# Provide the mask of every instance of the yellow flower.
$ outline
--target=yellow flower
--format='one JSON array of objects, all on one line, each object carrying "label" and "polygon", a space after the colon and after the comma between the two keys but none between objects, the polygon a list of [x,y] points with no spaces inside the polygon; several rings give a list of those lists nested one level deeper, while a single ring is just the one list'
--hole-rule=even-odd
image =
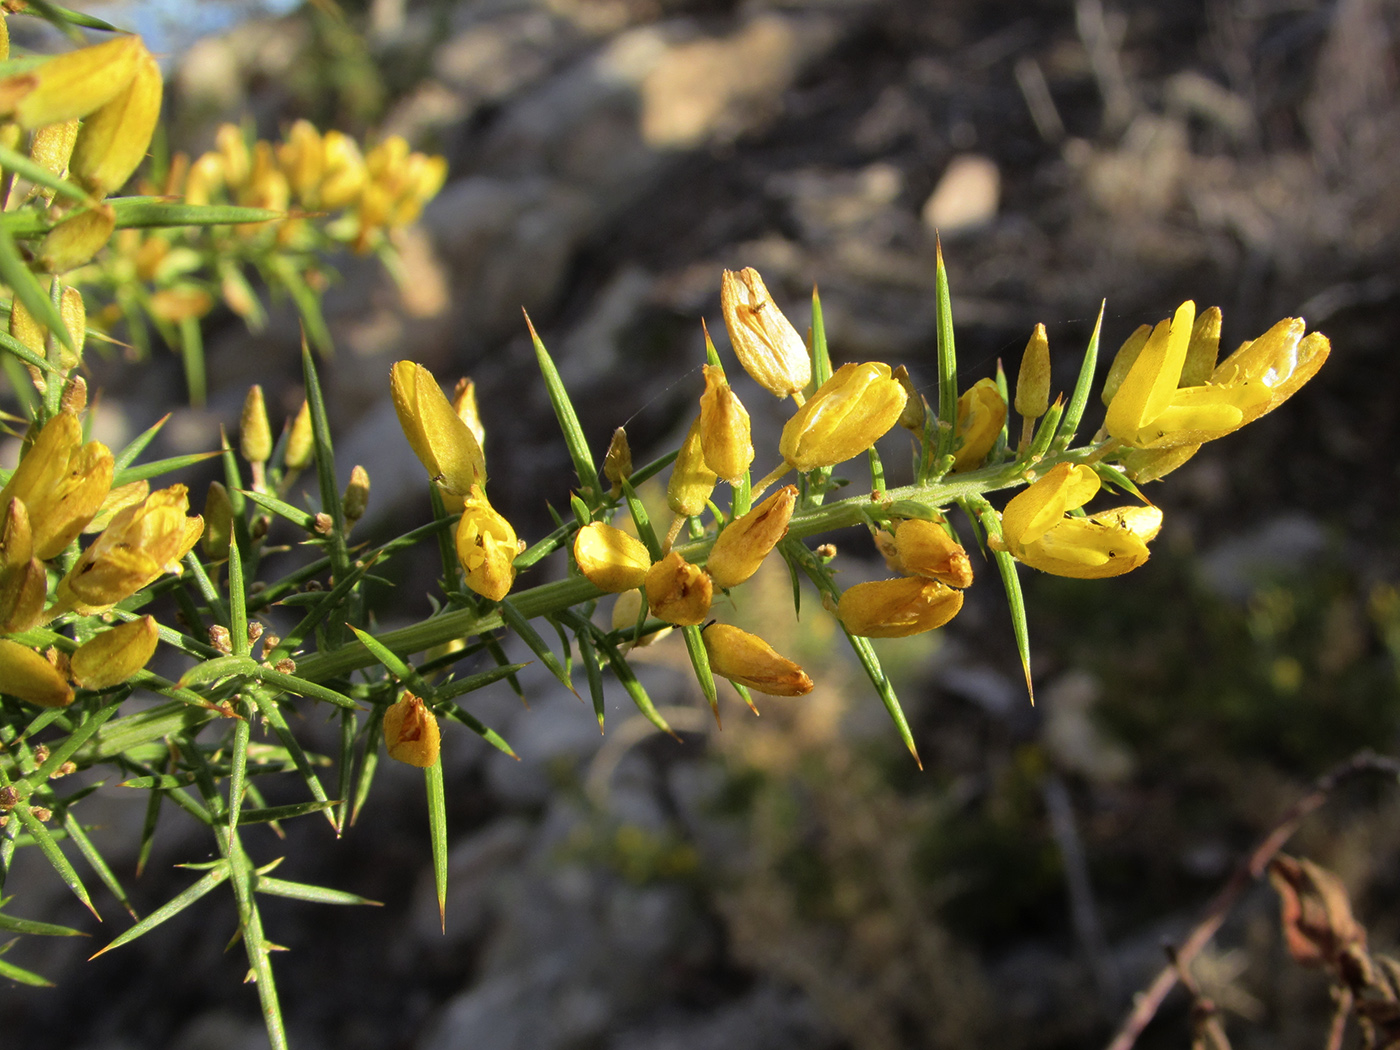
[{"label": "yellow flower", "polygon": [[28,514],[34,557],[45,560],[55,557],[75,538],[92,519],[108,493],[113,475],[114,461],[111,452],[99,442],[82,443],[82,428],[77,416],[70,412],[60,412],[49,420],[0,493],[0,508],[7,507],[11,499],[22,499]]},{"label": "yellow flower", "polygon": [[72,703],[74,696],[73,689],[53,665],[38,653],[12,641],[0,639],[0,691],[37,706],[50,708],[65,707]]},{"label": "yellow flower", "polygon": [[187,517],[188,497],[186,486],[179,484],[151,493],[141,503],[123,508],[81,556],[60,583],[54,615],[74,609],[86,613],[101,611],[130,596],[165,572],[179,574],[181,561],[203,534],[203,519],[198,516]]},{"label": "yellow flower", "polygon": [[906,519],[895,524],[888,550],[881,548],[893,570],[906,574],[922,576],[941,581],[953,587],[964,588],[971,585],[973,578],[971,563],[963,546],[953,539],[944,525],[920,519]]},{"label": "yellow flower", "polygon": [[1209,311],[1201,325],[1194,324],[1194,303],[1187,302],[1180,307],[1172,321],[1158,323],[1110,399],[1104,429],[1124,445],[1140,449],[1163,449],[1202,443],[1223,436],[1272,410],[1298,390],[1323,365],[1330,351],[1330,343],[1318,332],[1304,338],[1305,324],[1300,318],[1283,319],[1257,340],[1247,343],[1212,371],[1207,381],[1194,385],[1182,385],[1203,372],[1212,358],[1219,331]]},{"label": "yellow flower", "polygon": [[749,416],[725,378],[723,371],[707,364],[703,366],[705,391],[700,400],[700,426],[701,444],[706,467],[732,485],[738,485],[755,457],[751,440]]},{"label": "yellow flower", "polygon": [[470,589],[493,601],[499,601],[509,593],[515,577],[513,560],[524,548],[509,522],[491,507],[479,487],[474,487],[466,500],[456,534],[456,550],[465,574],[465,581]]},{"label": "yellow flower", "polygon": [[383,732],[388,754],[394,759],[419,768],[431,767],[438,761],[440,750],[440,729],[435,715],[428,710],[421,699],[406,691],[399,700],[385,710],[383,721]]},{"label": "yellow flower", "polygon": [[843,593],[835,611],[848,632],[854,635],[876,638],[906,637],[941,627],[953,618],[962,607],[963,593],[939,581],[916,576],[855,584]]},{"label": "yellow flower", "polygon": [[732,626],[715,623],[704,628],[702,635],[711,669],[714,673],[759,692],[776,696],[798,696],[810,693],[814,683],[798,664],[781,656],[759,637]]},{"label": "yellow flower", "polygon": [[85,688],[95,690],[105,689],[127,681],[148,663],[155,651],[159,638],[158,626],[154,618],[148,615],[101,632],[77,648],[70,657],[70,671],[75,682]]},{"label": "yellow flower", "polygon": [[678,552],[673,551],[665,557],[652,565],[645,578],[645,592],[652,614],[659,619],[678,625],[697,625],[703,622],[710,608],[713,590],[711,578],[701,569],[685,561]]},{"label": "yellow flower", "polygon": [[17,74],[0,81],[0,111],[28,130],[87,116],[105,105],[126,89],[144,59],[151,57],[139,36],[124,35],[107,42],[61,54],[46,60],[29,72]]},{"label": "yellow flower", "polygon": [[715,586],[725,590],[738,585],[751,577],[771,550],[786,533],[798,494],[796,486],[788,485],[773,494],[723,529],[716,540],[707,559],[706,568]]},{"label": "yellow flower", "polygon": [[601,590],[611,593],[618,593],[642,586],[652,563],[646,547],[641,541],[614,527],[600,522],[594,522],[581,528],[575,537],[574,548],[575,558],[584,576]]},{"label": "yellow flower", "polygon": [[451,402],[454,410],[467,426],[484,451],[484,425],[480,417],[474,382],[468,376],[459,379],[454,389],[454,394]]},{"label": "yellow flower", "polygon": [[753,379],[780,399],[803,390],[811,380],[811,362],[804,340],[777,307],[756,270],[746,267],[743,271],[723,271],[721,290],[721,307],[733,350],[744,368]]},{"label": "yellow flower", "polygon": [[992,379],[982,379],[958,399],[957,436],[961,443],[954,454],[953,472],[971,469],[979,465],[996,442],[1005,423],[1008,408]]},{"label": "yellow flower", "polygon": [[871,448],[899,419],[906,402],[906,391],[892,375],[889,365],[873,362],[861,364],[849,363],[837,370],[794,415],[783,428],[779,449],[787,463],[801,472],[839,464]]},{"label": "yellow flower", "polygon": [[1149,556],[1147,542],[1157,535],[1163,517],[1159,509],[1147,505],[1116,508],[1085,517],[1069,516],[1069,512],[1082,506],[1098,492],[1101,481],[1092,469],[1081,464],[1061,463],[1011,500],[1002,514],[1003,542],[1007,551],[1027,565],[1055,575],[1085,579],[1098,579],[1121,575],[1145,563]]},{"label": "yellow flower", "polygon": [[42,563],[33,556],[32,534],[25,505],[20,499],[10,499],[4,517],[0,522],[0,635],[27,630],[39,622],[47,592],[47,573]]},{"label": "yellow flower", "polygon": [[415,362],[399,361],[393,365],[391,375],[391,392],[401,426],[413,450],[433,480],[448,492],[464,498],[476,486],[484,486],[486,479],[484,460],[479,442],[456,412],[429,371]]},{"label": "yellow flower", "polygon": [[682,516],[692,516],[702,513],[717,481],[717,475],[706,465],[701,440],[701,421],[698,416],[687,433],[673,465],[667,488],[667,504],[674,514]]},{"label": "yellow flower", "polygon": [[161,112],[163,88],[161,72],[154,57],[142,45],[137,55],[130,78],[115,96],[85,119],[78,134],[70,164],[70,173],[100,197],[121,188],[145,158]]}]

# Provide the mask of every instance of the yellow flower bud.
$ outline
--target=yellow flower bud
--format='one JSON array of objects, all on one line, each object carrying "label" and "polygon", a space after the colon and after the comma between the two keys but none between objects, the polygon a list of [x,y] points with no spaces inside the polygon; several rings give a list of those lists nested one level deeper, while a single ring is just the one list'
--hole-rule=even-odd
[{"label": "yellow flower bud", "polygon": [[124,508],[81,555],[60,584],[54,615],[73,609],[87,613],[101,611],[135,593],[165,572],[179,574],[181,558],[193,548],[203,532],[203,520],[200,516],[187,517],[188,497],[186,486],[178,484],[152,493],[141,503]]},{"label": "yellow flower bud", "polygon": [[433,480],[449,492],[465,497],[474,486],[485,486],[486,475],[481,446],[465,422],[458,416],[430,372],[416,362],[400,361],[393,365],[391,376],[391,392],[401,426],[413,450]]},{"label": "yellow flower bud", "polygon": [[1037,324],[1023,353],[1014,398],[1014,408],[1024,418],[1034,420],[1045,414],[1048,408],[1052,376],[1047,334],[1043,324]]},{"label": "yellow flower bud", "polygon": [[61,54],[47,60],[29,72],[15,75],[0,81],[0,109],[28,131],[86,116],[102,107],[125,89],[135,74],[143,56],[149,56],[139,36],[124,35],[105,43]]},{"label": "yellow flower bud", "polygon": [[1139,485],[1160,479],[1184,464],[1200,450],[1201,444],[1185,444],[1166,448],[1144,449],[1128,449],[1120,453],[1120,462],[1126,474]]},{"label": "yellow flower bud", "polygon": [[240,451],[244,459],[251,463],[265,463],[272,453],[273,441],[263,391],[258,383],[250,387],[242,408],[240,419]]},{"label": "yellow flower bud", "polygon": [[702,635],[711,669],[714,673],[761,693],[777,696],[798,696],[808,694],[813,689],[813,682],[800,666],[778,654],[761,638],[732,626],[715,623],[704,628]]},{"label": "yellow flower bud", "polygon": [[20,499],[11,499],[0,525],[0,635],[28,630],[40,621],[47,590],[47,575],[44,565],[33,556],[32,534],[25,505]]},{"label": "yellow flower bud", "polygon": [[962,607],[963,593],[938,581],[918,576],[854,584],[843,593],[837,605],[836,613],[848,632],[854,635],[876,638],[906,637],[941,627],[953,618]]},{"label": "yellow flower bud", "polygon": [[692,516],[702,513],[717,481],[717,475],[706,465],[701,440],[701,421],[698,416],[685,436],[673,465],[667,488],[667,504],[674,514],[685,516]]},{"label": "yellow flower bud", "polygon": [[697,625],[703,622],[711,604],[713,587],[710,577],[701,569],[685,561],[678,552],[672,551],[666,557],[652,565],[645,577],[645,592],[652,614],[659,619],[678,625]]},{"label": "yellow flower bud", "polygon": [[621,491],[621,482],[630,477],[633,468],[629,442],[624,427],[618,427],[613,434],[605,457],[603,471],[605,476],[611,484],[612,495],[617,496]]},{"label": "yellow flower bud", "polygon": [[804,340],[779,309],[768,292],[760,275],[752,267],[739,271],[723,271],[721,290],[721,307],[733,350],[746,371],[762,387],[781,398],[803,390],[811,380],[811,362]]},{"label": "yellow flower bud", "polygon": [[440,750],[440,729],[435,715],[429,711],[421,699],[406,691],[400,699],[385,710],[383,721],[383,732],[388,754],[394,759],[419,768],[431,767],[438,762]]},{"label": "yellow flower bud", "polygon": [[101,690],[123,683],[145,667],[154,653],[159,639],[158,627],[154,618],[148,615],[102,632],[80,646],[70,656],[70,671],[74,681],[80,686],[93,690]]},{"label": "yellow flower bud", "polygon": [[347,528],[351,527],[363,517],[366,511],[370,490],[370,478],[365,468],[358,464],[353,469],[342,499],[342,510]]},{"label": "yellow flower bud", "polygon": [[837,370],[794,415],[784,427],[780,442],[780,451],[786,462],[801,472],[839,464],[871,448],[899,419],[907,399],[904,388],[893,377],[888,364],[873,362],[861,364],[849,363]]},{"label": "yellow flower bud", "polygon": [[700,400],[700,436],[705,465],[719,477],[733,485],[738,485],[755,457],[751,440],[749,416],[725,378],[723,371],[707,364],[703,366],[705,391]]},{"label": "yellow flower bud", "polygon": [[60,412],[49,420],[0,493],[0,507],[6,507],[12,499],[22,500],[28,513],[34,557],[47,561],[61,553],[93,518],[109,491],[114,469],[112,452],[99,442],[82,443],[82,427],[76,416],[67,412]]},{"label": "yellow flower bud", "polygon": [[751,578],[768,554],[786,533],[798,494],[796,486],[788,485],[774,493],[748,512],[725,527],[716,540],[707,559],[706,568],[715,586],[725,590],[738,585]]},{"label": "yellow flower bud", "polygon": [[456,550],[465,574],[465,581],[470,589],[493,601],[498,601],[507,595],[513,583],[515,574],[513,560],[524,548],[509,522],[489,505],[478,486],[468,496],[456,533]]},{"label": "yellow flower bud", "polygon": [[1153,326],[1144,324],[1138,327],[1119,348],[1106,375],[1101,393],[1102,403],[1106,406],[1111,403],[1118,389],[1153,332]]},{"label": "yellow flower bud", "polygon": [[600,522],[595,522],[581,528],[576,536],[573,547],[575,558],[584,576],[602,591],[617,593],[642,587],[652,563],[647,549],[641,541],[614,527]]},{"label": "yellow flower bud", "polygon": [[233,514],[231,502],[226,487],[218,481],[210,481],[203,515],[205,526],[202,538],[202,546],[206,556],[212,559],[221,560],[227,557],[233,534]]},{"label": "yellow flower bud", "polygon": [[1082,579],[1101,579],[1123,574],[1145,563],[1149,556],[1147,543],[1160,529],[1162,514],[1152,506],[1120,507],[1085,517],[1068,514],[1093,498],[1101,484],[1093,469],[1081,464],[1061,463],[1009,502],[1001,515],[1004,547],[1021,562],[1051,574]]},{"label": "yellow flower bud", "polygon": [[72,703],[75,695],[72,688],[50,661],[33,650],[6,639],[0,639],[0,691],[28,703],[47,708],[65,707]]},{"label": "yellow flower bud", "polygon": [[305,468],[312,460],[314,453],[314,434],[308,403],[305,399],[291,425],[284,451],[284,465],[287,470],[297,471]]},{"label": "yellow flower bud", "polygon": [[997,440],[1004,426],[1007,412],[1006,405],[994,381],[990,379],[982,379],[958,399],[957,437],[961,442],[954,454],[953,472],[972,469],[980,465]]},{"label": "yellow flower bud", "polygon": [[38,260],[43,269],[51,273],[65,273],[89,262],[98,251],[107,244],[115,227],[115,212],[106,204],[94,208],[81,211],[60,223],[46,234],[38,249]]},{"label": "yellow flower bud", "polygon": [[484,449],[484,426],[480,417],[474,382],[468,377],[463,377],[457,382],[451,404],[454,410],[471,431],[480,446]]},{"label": "yellow flower bud", "polygon": [[70,168],[73,175],[101,198],[122,187],[145,157],[160,115],[163,89],[161,72],[155,60],[142,45],[136,58],[131,77],[119,93],[85,120],[74,147]]},{"label": "yellow flower bud", "polygon": [[952,538],[944,525],[920,519],[906,519],[896,524],[893,536],[893,546],[898,566],[896,571],[932,578],[956,588],[969,587],[974,579],[970,561],[964,547]]}]

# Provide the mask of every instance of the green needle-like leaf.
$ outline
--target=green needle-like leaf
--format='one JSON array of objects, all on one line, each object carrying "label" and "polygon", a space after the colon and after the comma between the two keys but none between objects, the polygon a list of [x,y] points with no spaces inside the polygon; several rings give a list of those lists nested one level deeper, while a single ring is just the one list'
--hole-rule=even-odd
[{"label": "green needle-like leaf", "polygon": [[594,711],[600,731],[603,732],[605,713],[605,698],[599,661],[590,632],[585,629],[576,631],[576,637],[580,652],[580,659],[584,667]]},{"label": "green needle-like leaf", "polygon": [[21,934],[44,936],[75,937],[85,937],[89,934],[69,927],[24,919],[0,913],[0,930]]},{"label": "green needle-like leaf", "polygon": [[219,455],[219,452],[205,452],[171,457],[121,469],[114,474],[113,488],[137,481],[153,479],[169,473],[181,471]]},{"label": "green needle-like leaf", "polygon": [[349,558],[345,540],[345,524],[337,482],[330,427],[322,389],[313,357],[303,341],[302,359],[307,401],[313,430],[316,468],[323,511],[332,518],[332,527],[326,539],[334,575],[339,580],[349,568]]},{"label": "green needle-like leaf", "polygon": [[708,653],[704,645],[700,626],[691,625],[682,628],[688,654],[703,695],[710,706],[718,727],[722,728],[718,705],[718,698],[716,686],[709,662]]},{"label": "green needle-like leaf", "polygon": [[[1009,552],[993,548],[992,552],[1002,578],[1012,620],[1013,631],[1030,701],[1034,704],[1033,682],[1031,677],[1029,633],[1017,562]],[[988,537],[1000,540],[1002,536],[1000,518],[994,508],[984,499],[964,501],[963,506],[964,511],[982,526]]]},{"label": "green needle-like leaf", "polygon": [[108,864],[96,848],[72,813],[71,809],[67,809],[64,814],[64,827],[70,838],[77,846],[90,866],[110,892],[134,919],[138,917],[123,888]]},{"label": "green needle-like leaf", "polygon": [[242,810],[237,823],[243,825],[274,822],[319,812],[323,813],[340,804],[339,799],[330,801],[311,801],[272,807],[266,807]]},{"label": "green needle-like leaf", "polygon": [[528,665],[520,663],[501,665],[487,671],[447,682],[442,686],[431,691],[429,697],[433,703],[446,702],[460,696],[480,689],[497,681],[511,676]]},{"label": "green needle-like leaf", "polygon": [[1062,420],[1059,433],[1054,443],[1055,451],[1066,450],[1073,440],[1089,400],[1095,376],[1102,324],[1107,300],[1101,302],[1101,307],[1081,364],[1080,370],[1070,402]]},{"label": "green needle-like leaf", "polygon": [[573,686],[567,670],[559,659],[550,649],[526,617],[521,614],[507,597],[499,602],[499,608],[504,621],[520,638],[563,685],[578,697],[577,691]]},{"label": "green needle-like leaf", "polygon": [[310,533],[316,533],[316,514],[285,502],[273,496],[251,490],[241,490],[242,495],[270,513],[282,518],[298,528]]},{"label": "green needle-like leaf", "polygon": [[[322,785],[300,744],[290,730],[278,704],[264,694],[262,690],[255,689],[250,692],[264,720],[270,724],[281,742],[291,755],[298,772],[315,800],[322,803],[329,802]],[[327,818],[334,828],[334,815],[327,812]]]},{"label": "green needle-like leaf", "polygon": [[602,497],[598,479],[598,472],[576,413],[556,367],[533,325],[527,313],[525,317],[547,392],[562,431],[579,479],[581,494],[591,508],[597,507]]},{"label": "green needle-like leaf", "polygon": [[663,555],[661,546],[644,505],[631,483],[630,479],[624,478],[621,483],[622,490],[639,537],[645,545],[653,562],[661,560]]},{"label": "green needle-like leaf", "polygon": [[958,392],[958,374],[948,278],[939,242],[936,247],[935,297],[936,317],[938,376],[938,417],[939,421],[937,459],[952,454],[956,427]]},{"label": "green needle-like leaf", "polygon": [[442,929],[445,934],[445,911],[448,875],[447,860],[447,838],[445,796],[441,755],[438,760],[424,770],[428,805],[430,833],[436,891]]},{"label": "green needle-like leaf", "polygon": [[[96,207],[97,203],[87,191],[77,184],[66,179],[30,157],[11,148],[0,145],[0,167],[17,174],[30,182],[51,190],[57,195],[90,207]],[[15,235],[22,236],[27,234],[44,232],[54,224],[36,208],[22,209],[12,213],[13,218],[4,225],[11,226]],[[31,222],[39,225],[34,231],[27,228]]]},{"label": "green needle-like leaf", "polygon": [[119,483],[115,480],[125,470],[141,455],[163,428],[170,418],[170,413],[166,413],[154,424],[138,435],[125,446],[114,458],[114,486]]},{"label": "green needle-like leaf", "polygon": [[14,806],[12,814],[18,816],[25,829],[33,838],[35,843],[63,882],[95,917],[102,919],[92,904],[87,891],[72,865],[65,856],[47,827],[35,817],[27,800],[20,799]]},{"label": "green needle-like leaf", "polygon": [[89,958],[94,959],[111,950],[131,942],[158,926],[204,896],[227,879],[229,875],[229,868],[226,861],[220,861],[196,882],[116,938]]},{"label": "green needle-like leaf", "polygon": [[519,757],[501,736],[459,705],[455,704],[442,709],[442,713],[470,729],[493,747],[517,761]]},{"label": "green needle-like leaf", "polygon": [[288,1050],[284,1024],[269,956],[273,947],[265,938],[255,896],[258,874],[253,869],[235,832],[229,832],[228,857],[239,915],[239,925],[253,980],[256,985],[266,1030],[273,1050]]},{"label": "green needle-like leaf", "polygon": [[35,973],[0,959],[0,977],[33,987],[55,987],[52,982]]},{"label": "green needle-like leaf", "polygon": [[0,282],[8,284],[17,298],[33,318],[49,330],[52,335],[68,348],[73,349],[72,341],[57,307],[24,261],[17,243],[8,227],[0,222]]},{"label": "green needle-like leaf", "polygon": [[260,875],[255,886],[256,892],[263,893],[306,902],[333,905],[347,905],[382,906],[382,902],[377,901],[351,893],[302,883],[283,880]]},{"label": "green needle-like leaf", "polygon": [[114,197],[107,201],[115,212],[117,228],[155,228],[181,226],[217,226],[259,223],[284,218],[286,213],[267,209],[215,204],[211,205],[190,205],[158,197],[138,197]]}]

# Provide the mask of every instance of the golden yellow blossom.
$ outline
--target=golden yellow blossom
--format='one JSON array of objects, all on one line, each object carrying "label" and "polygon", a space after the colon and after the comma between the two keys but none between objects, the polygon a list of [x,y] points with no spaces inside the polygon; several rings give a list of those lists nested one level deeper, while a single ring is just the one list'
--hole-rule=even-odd
[{"label": "golden yellow blossom", "polygon": [[81,555],[60,584],[54,615],[74,609],[87,613],[101,611],[131,595],[166,572],[179,574],[181,561],[203,534],[203,518],[189,515],[187,486],[179,484],[150,493],[141,503],[124,508]]},{"label": "golden yellow blossom", "polygon": [[456,534],[456,547],[467,585],[473,591],[493,601],[499,601],[508,594],[515,577],[513,560],[524,548],[510,523],[490,506],[480,488],[475,486],[468,495]]},{"label": "golden yellow blossom", "polygon": [[993,379],[982,379],[959,398],[957,417],[957,438],[961,442],[954,454],[953,472],[968,470],[979,466],[998,439],[1006,420],[1007,407]]},{"label": "golden yellow blossom", "polygon": [[971,563],[964,547],[951,536],[944,525],[920,519],[906,519],[896,524],[887,544],[879,544],[892,570],[908,575],[917,575],[939,580],[953,587],[964,588],[971,585],[973,578]]},{"label": "golden yellow blossom", "polygon": [[733,485],[738,485],[755,457],[751,440],[749,416],[727,381],[722,370],[706,364],[703,369],[706,390],[700,400],[700,436],[705,465],[719,477]]},{"label": "golden yellow blossom", "polygon": [[432,374],[423,366],[411,361],[399,361],[393,365],[391,375],[391,392],[401,426],[413,450],[433,480],[448,492],[464,497],[476,486],[484,486],[486,479],[484,459],[479,442],[449,402]]},{"label": "golden yellow blossom", "polygon": [[798,696],[810,693],[814,683],[798,664],[780,655],[759,637],[733,626],[715,623],[704,628],[702,635],[711,670],[716,674],[761,693],[777,696]]},{"label": "golden yellow blossom", "polygon": [[33,554],[32,534],[25,505],[20,499],[10,499],[0,523],[0,635],[27,630],[40,622],[44,602],[47,595],[47,574],[44,566]]},{"label": "golden yellow blossom", "polygon": [[121,188],[144,159],[160,115],[164,81],[156,61],[143,46],[137,54],[131,76],[120,92],[84,120],[73,151],[70,167],[71,174],[100,197]]},{"label": "golden yellow blossom", "polygon": [[848,363],[837,370],[794,415],[784,427],[780,441],[780,452],[788,464],[802,472],[841,463],[869,449],[898,422],[906,402],[906,392],[885,363],[872,362],[860,364]]},{"label": "golden yellow blossom", "polygon": [[716,540],[707,559],[706,568],[715,586],[725,590],[738,585],[752,577],[768,554],[786,533],[798,494],[797,486],[789,485],[779,490],[724,528]]},{"label": "golden yellow blossom", "polygon": [[11,498],[24,501],[32,535],[34,557],[45,560],[55,557],[75,539],[97,512],[109,490],[114,470],[113,456],[106,446],[96,441],[83,444],[81,423],[72,412],[60,412],[49,420],[0,493],[0,508],[7,507]]},{"label": "golden yellow blossom", "polygon": [[685,516],[692,516],[702,513],[717,481],[717,474],[706,465],[701,440],[701,422],[698,416],[683,440],[669,478],[667,490],[667,504],[674,514]]},{"label": "golden yellow blossom", "polygon": [[54,56],[28,72],[15,75],[0,81],[0,111],[28,130],[87,116],[105,105],[126,88],[149,53],[139,36],[123,35],[107,42]]},{"label": "golden yellow blossom", "polygon": [[154,653],[159,639],[158,627],[154,618],[148,615],[101,632],[79,647],[70,657],[70,671],[74,681],[86,689],[100,690],[123,683],[145,667]]},{"label": "golden yellow blossom", "polygon": [[437,764],[440,751],[440,730],[436,717],[426,706],[420,698],[406,691],[400,699],[385,710],[383,721],[383,731],[387,752],[394,759],[419,768],[426,768]]},{"label": "golden yellow blossom", "polygon": [[1010,501],[1001,515],[1004,548],[1023,563],[1051,574],[1082,579],[1098,579],[1121,575],[1147,562],[1149,555],[1147,544],[1161,527],[1162,515],[1159,509],[1149,506],[1123,506],[1085,517],[1068,514],[1093,498],[1100,488],[1100,480],[1092,469],[1081,464],[1061,463]]},{"label": "golden yellow blossom", "polygon": [[804,341],[770,296],[760,275],[752,267],[738,271],[723,271],[721,288],[721,306],[732,347],[742,366],[759,385],[780,398],[802,391],[811,380],[811,360]]},{"label": "golden yellow blossom", "polygon": [[651,612],[657,618],[676,625],[697,625],[703,622],[710,608],[713,590],[711,579],[703,570],[685,561],[678,552],[673,551],[665,557],[652,565],[645,576],[645,592]]},{"label": "golden yellow blossom", "polygon": [[652,563],[646,547],[641,541],[617,528],[600,522],[593,522],[580,529],[575,538],[573,547],[575,558],[584,576],[602,591],[618,593],[642,586]]},{"label": "golden yellow blossom", "polygon": [[28,703],[47,708],[67,707],[74,700],[74,691],[52,663],[33,650],[6,639],[0,639],[0,691]]},{"label": "golden yellow blossom", "polygon": [[847,589],[838,601],[836,612],[846,630],[855,635],[876,638],[906,637],[941,627],[953,618],[962,607],[963,593],[939,581],[919,576],[908,576],[902,578],[858,583]]}]

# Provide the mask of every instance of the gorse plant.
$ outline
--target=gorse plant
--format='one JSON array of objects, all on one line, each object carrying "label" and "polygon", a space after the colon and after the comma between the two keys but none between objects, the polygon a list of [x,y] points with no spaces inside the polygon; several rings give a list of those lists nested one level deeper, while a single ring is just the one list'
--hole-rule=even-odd
[{"label": "gorse plant", "polygon": [[[472,384],[460,383],[451,399],[421,364],[395,363],[389,386],[407,440],[426,470],[435,517],[372,547],[351,540],[371,492],[362,468],[339,490],[329,418],[310,349],[303,352],[307,404],[276,441],[258,386],[247,397],[237,442],[219,450],[223,472],[194,516],[185,484],[149,485],[204,456],[138,463],[160,423],[117,453],[85,437],[84,337],[118,324],[139,348],[149,323],[183,351],[194,396],[202,394],[199,322],[219,298],[252,324],[263,317],[249,272],[294,298],[312,341],[329,349],[317,300],[330,250],[393,252],[384,231],[412,220],[444,181],[445,165],[393,138],[364,153],[351,139],[298,122],[277,146],[225,126],[214,151],[192,161],[175,157],[146,179],[147,196],[112,198],[142,163],[157,127],[161,75],[139,38],[124,35],[56,57],[11,58],[0,69],[0,153],[6,209],[0,216],[0,278],[9,289],[6,371],[25,410],[22,453],[0,496],[0,882],[20,848],[36,849],[90,909],[81,862],[125,905],[122,881],[87,836],[81,802],[104,782],[147,794],[142,864],[164,809],[173,804],[210,829],[217,856],[183,892],[102,949],[132,941],[221,885],[229,889],[273,1046],[287,1045],[258,900],[265,893],[324,903],[365,903],[351,893],[281,880],[245,838],[252,827],[320,813],[338,834],[353,823],[373,786],[380,753],[424,769],[440,909],[446,906],[447,838],[441,749],[452,747],[452,721],[511,755],[509,744],[470,712],[473,693],[519,672],[504,644],[512,634],[571,691],[581,673],[602,729],[607,673],[659,729],[669,731],[627,656],[678,627],[702,692],[719,719],[719,676],[753,707],[753,693],[798,697],[815,687],[808,673],[761,638],[722,621],[724,598],[775,556],[789,567],[796,612],[809,586],[837,620],[911,754],[914,738],[870,640],[932,631],[957,616],[974,569],[948,515],[956,507],[1001,574],[1029,687],[1029,644],[1016,564],[1085,580],[1117,576],[1144,564],[1163,516],[1137,489],[1181,465],[1201,446],[1273,410],[1303,385],[1328,357],[1328,340],[1288,318],[1217,363],[1221,313],[1183,304],[1171,319],[1138,330],[1115,356],[1101,392],[1108,409],[1100,432],[1076,445],[1096,376],[1100,334],[1096,325],[1069,399],[1052,396],[1050,353],[1043,326],[1030,337],[1013,392],[1003,375],[960,388],[942,256],[937,273],[937,405],[929,405],[902,370],[877,361],[832,365],[816,292],[806,339],[783,314],[753,269],[722,274],[722,317],[738,366],[771,396],[794,403],[777,448],[754,448],[749,415],[710,336],[695,420],[678,450],[636,467],[622,428],[601,459],[587,441],[548,350],[531,327],[535,354],[578,479],[550,534],[530,541],[494,509]],[[441,549],[441,592],[432,616],[377,635],[364,596],[379,569],[421,543]],[[848,528],[870,530],[892,576],[841,588],[833,545],[808,541]],[[339,719],[339,747],[329,757],[310,754],[292,729],[294,710],[319,705]],[[912,450],[912,484],[887,488],[878,444],[901,427]],[[305,787],[303,801],[267,806],[259,781],[292,769]],[[267,554],[297,537],[306,561],[278,578],[263,577]],[[638,489],[665,474],[669,522],[653,522]],[[73,933],[12,915],[4,900],[0,928],[20,934]],[[314,468],[320,503],[293,503],[294,479]],[[863,461],[869,488],[841,497],[850,461]],[[158,650],[185,667],[174,681],[146,669]],[[279,637],[261,619],[277,606],[298,617]],[[1124,504],[1086,511],[1104,487],[1124,493]],[[33,984],[44,979],[0,959],[0,975]],[[96,21],[31,2],[60,23]],[[998,511],[988,496],[1020,489]]]}]

